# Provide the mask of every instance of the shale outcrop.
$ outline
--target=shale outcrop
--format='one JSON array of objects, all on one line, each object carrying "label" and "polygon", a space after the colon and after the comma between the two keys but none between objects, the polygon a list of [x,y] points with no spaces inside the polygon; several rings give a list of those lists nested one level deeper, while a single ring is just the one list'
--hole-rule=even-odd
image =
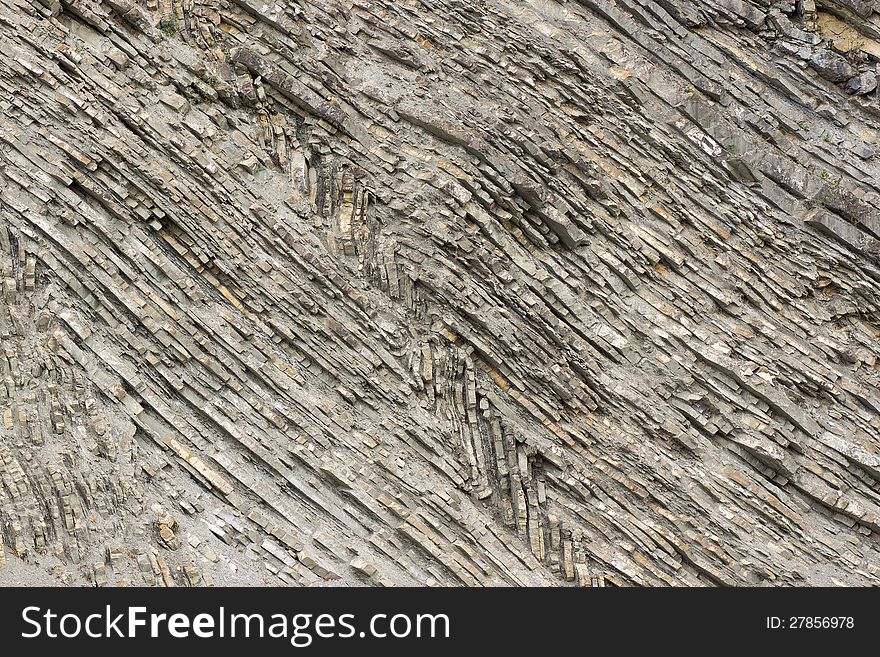
[{"label": "shale outcrop", "polygon": [[0,0],[0,584],[29,578],[69,585],[779,585],[880,583],[880,101],[880,2],[857,0],[314,0]]}]

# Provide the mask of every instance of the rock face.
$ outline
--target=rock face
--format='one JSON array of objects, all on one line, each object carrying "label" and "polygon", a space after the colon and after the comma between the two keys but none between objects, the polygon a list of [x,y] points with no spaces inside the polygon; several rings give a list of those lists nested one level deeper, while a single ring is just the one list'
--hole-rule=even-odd
[{"label": "rock face", "polygon": [[877,160],[880,3],[863,1],[677,0],[269,0],[0,0],[0,583],[50,577],[65,584],[715,585],[880,583],[880,167]]}]

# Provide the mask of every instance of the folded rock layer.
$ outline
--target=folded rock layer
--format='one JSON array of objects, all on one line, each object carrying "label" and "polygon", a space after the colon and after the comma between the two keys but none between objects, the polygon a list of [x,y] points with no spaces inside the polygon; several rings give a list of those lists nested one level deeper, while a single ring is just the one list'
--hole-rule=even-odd
[{"label": "folded rock layer", "polygon": [[0,0],[0,581],[108,585],[731,585],[880,583],[880,172],[877,158],[880,3],[860,0],[478,0]]}]

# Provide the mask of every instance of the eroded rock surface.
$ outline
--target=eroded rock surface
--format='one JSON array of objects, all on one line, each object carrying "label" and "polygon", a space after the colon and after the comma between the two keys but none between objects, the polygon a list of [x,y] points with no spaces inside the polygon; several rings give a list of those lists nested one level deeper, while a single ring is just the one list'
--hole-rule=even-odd
[{"label": "eroded rock surface", "polygon": [[64,584],[715,585],[873,583],[880,581],[880,244],[877,69],[880,42],[880,3],[867,1],[671,0],[319,0],[0,0],[0,372],[0,583],[50,577]]}]

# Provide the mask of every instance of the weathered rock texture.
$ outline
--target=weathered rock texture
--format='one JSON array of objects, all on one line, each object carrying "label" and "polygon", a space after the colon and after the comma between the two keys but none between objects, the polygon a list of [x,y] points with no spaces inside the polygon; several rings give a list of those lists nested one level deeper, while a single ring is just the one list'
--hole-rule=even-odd
[{"label": "weathered rock texture", "polygon": [[877,69],[880,40],[880,1],[576,0],[0,0],[0,333],[0,577],[105,584],[694,585],[880,583],[880,245]]}]

